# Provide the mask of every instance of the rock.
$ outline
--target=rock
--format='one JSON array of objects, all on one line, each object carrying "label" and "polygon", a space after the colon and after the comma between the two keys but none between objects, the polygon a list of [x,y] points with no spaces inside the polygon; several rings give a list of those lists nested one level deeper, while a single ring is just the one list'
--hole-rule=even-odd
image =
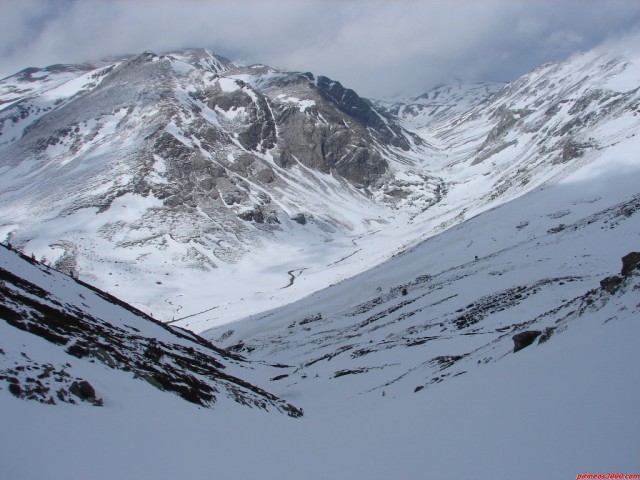
[{"label": "rock", "polygon": [[544,343],[549,340],[555,331],[556,327],[547,327],[543,332],[538,341],[538,345]]},{"label": "rock", "polygon": [[8,387],[9,392],[13,395],[19,398],[21,398],[22,394],[23,394],[21,386],[17,383],[10,383]]},{"label": "rock", "polygon": [[266,219],[266,222],[271,225],[276,225],[280,224],[280,221],[276,213],[273,212],[269,214]]},{"label": "rock", "polygon": [[74,381],[69,389],[70,393],[74,394],[82,400],[89,401],[96,401],[96,393],[94,389],[90,383],[85,380],[81,381]]},{"label": "rock", "polygon": [[304,214],[303,213],[299,213],[295,215],[290,219],[301,225],[305,225],[307,222],[307,220]]},{"label": "rock", "polygon": [[602,289],[611,294],[614,294],[622,283],[622,278],[616,275],[605,278],[599,282]]},{"label": "rock", "polygon": [[532,344],[537,337],[541,335],[541,331],[534,330],[532,331],[525,331],[517,334],[512,337],[514,343],[514,347],[513,351],[514,353]]},{"label": "rock", "polygon": [[253,220],[257,223],[261,224],[265,221],[263,212],[259,209],[257,208],[255,209],[254,210],[254,216]]},{"label": "rock", "polygon": [[239,214],[238,215],[239,218],[245,221],[254,221],[257,223],[262,224],[265,220],[263,212],[258,208],[254,208],[256,209],[246,211]]},{"label": "rock", "polygon": [[627,276],[631,274],[633,270],[637,268],[640,263],[640,252],[632,252],[622,257],[622,264],[623,264],[621,272],[621,276]]},{"label": "rock", "polygon": [[265,184],[269,184],[275,181],[276,177],[274,171],[270,168],[263,168],[257,172],[254,176],[255,180],[261,183]]},{"label": "rock", "polygon": [[102,347],[98,347],[97,349],[91,352],[92,357],[93,356],[102,362],[106,364],[111,368],[116,368],[117,364],[111,355]]}]

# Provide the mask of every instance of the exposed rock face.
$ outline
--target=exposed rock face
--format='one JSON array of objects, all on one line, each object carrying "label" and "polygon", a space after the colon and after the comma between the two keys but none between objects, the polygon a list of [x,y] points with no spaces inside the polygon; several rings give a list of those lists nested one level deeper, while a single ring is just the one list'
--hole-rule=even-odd
[{"label": "exposed rock face", "polygon": [[[10,105],[0,112],[0,161],[19,172],[23,160],[33,161],[39,179],[16,177],[9,191],[0,192],[0,204],[7,207],[28,204],[50,220],[97,207],[98,218],[115,217],[114,203],[129,197],[146,204],[139,212],[110,220],[100,228],[99,236],[117,249],[148,246],[164,248],[169,240],[187,246],[195,239],[212,256],[192,266],[193,255],[186,255],[189,267],[208,269],[219,261],[233,263],[274,234],[291,225],[290,216],[300,209],[301,191],[320,197],[327,196],[327,182],[344,194],[343,203],[388,201],[388,207],[407,197],[415,185],[400,186],[400,196],[373,195],[395,180],[390,161],[409,161],[401,155],[422,142],[354,92],[325,77],[282,71],[263,66],[239,67],[205,49],[190,49],[160,55],[150,52],[107,64],[26,70],[0,84],[0,102]],[[61,235],[48,246],[65,254],[51,260],[74,270],[87,250],[79,247],[77,238]],[[47,102],[39,93],[71,79],[80,86],[72,95]],[[341,204],[332,202],[333,213],[324,201],[316,217],[334,226],[348,223],[339,219]],[[431,204],[424,192],[432,188],[427,177],[420,179],[420,203]],[[29,241],[19,227],[10,235],[19,243]],[[11,222],[33,223],[33,215]],[[128,241],[129,231],[145,232]]]},{"label": "exposed rock face", "polygon": [[[366,130],[360,125],[351,123],[352,130],[340,124],[342,115],[337,111],[321,112],[321,107],[317,107],[316,114],[328,119],[328,122],[318,122],[316,117],[304,114],[294,107],[285,107],[278,118],[282,139],[282,147],[276,161],[284,169],[300,163],[306,167],[328,174],[334,172],[357,186],[369,187],[374,183],[387,171],[388,165],[379,152],[372,148],[368,142]],[[345,121],[354,122],[346,116]]]},{"label": "exposed rock face", "polygon": [[391,121],[390,117],[384,118],[382,113],[373,109],[371,103],[358,96],[355,91],[343,87],[340,83],[320,75],[317,79],[317,87],[322,97],[336,104],[340,110],[342,112],[353,118],[366,128],[371,128],[380,134],[382,139],[387,143],[405,150],[409,150],[410,146],[400,127]]},{"label": "exposed rock face", "polygon": [[537,330],[533,330],[531,331],[527,331],[521,332],[517,334],[512,337],[514,343],[514,347],[513,352],[515,353],[532,344],[535,339],[543,333]]},{"label": "exposed rock face", "polygon": [[[115,298],[52,269],[0,246],[0,328],[19,330],[24,345],[20,346],[0,342],[0,391],[5,386],[16,397],[48,404],[66,403],[77,404],[77,399],[97,405],[103,405],[92,384],[97,384],[93,378],[78,378],[71,374],[76,363],[99,363],[122,374],[120,382],[144,380],[160,390],[173,393],[190,402],[210,408],[223,397],[244,405],[269,410],[273,408],[294,417],[302,416],[302,411],[254,385],[231,374],[228,370],[242,364],[243,358],[224,351],[198,336],[170,328]],[[42,355],[42,340],[50,343],[47,353],[57,359],[46,364],[30,359],[30,354]],[[39,351],[32,352],[27,348],[34,342]],[[45,289],[54,285],[55,293]]]}]

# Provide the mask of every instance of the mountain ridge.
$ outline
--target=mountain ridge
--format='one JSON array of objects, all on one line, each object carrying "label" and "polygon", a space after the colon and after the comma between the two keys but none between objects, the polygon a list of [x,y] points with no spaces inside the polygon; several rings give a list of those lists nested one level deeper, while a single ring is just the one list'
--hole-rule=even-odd
[{"label": "mountain ridge", "polygon": [[[422,149],[421,140],[374,111],[356,93],[324,77],[314,77],[257,66],[236,68],[218,59],[214,71],[201,66],[202,58],[210,53],[189,51],[158,56],[148,52],[69,80],[68,76],[56,77],[38,93],[33,89],[3,108],[1,150],[5,164],[3,233],[11,242],[24,248],[32,239],[41,244],[38,257],[68,263],[92,276],[90,264],[116,264],[122,260],[100,256],[96,242],[112,245],[99,251],[139,248],[139,259],[158,249],[172,249],[171,262],[182,271],[228,269],[256,248],[275,244],[292,236],[323,236],[329,241],[351,242],[347,237],[369,231],[371,222],[384,223],[382,212],[397,210],[399,205],[423,208],[436,200],[439,181],[415,167],[416,148]],[[29,232],[44,221],[56,226],[56,238],[41,242]],[[83,216],[73,223],[96,224],[96,231],[82,233],[65,230],[69,216]],[[21,91],[20,76],[13,76],[2,87],[7,96]],[[116,287],[108,278],[88,277],[108,289]],[[35,177],[23,178],[19,172],[31,168]],[[148,233],[128,239],[130,230]],[[117,208],[128,208],[132,214],[120,215]],[[336,195],[331,203],[326,202],[328,192]],[[36,106],[48,95],[46,106]],[[83,243],[78,237],[96,239]],[[95,208],[96,218],[88,213]],[[306,205],[298,206],[304,196]]]},{"label": "mountain ridge", "polygon": [[[608,137],[607,126],[635,113],[635,93],[607,90],[607,79],[625,78],[635,68],[633,60],[595,51],[558,64],[546,65],[495,93],[486,85],[473,89],[472,109],[451,117],[446,115],[431,126],[412,131],[338,83],[310,73],[287,72],[262,65],[237,67],[205,50],[191,50],[160,55],[146,53],[112,67],[106,66],[77,80],[51,107],[35,125],[49,117],[52,127],[41,137],[42,128],[35,128],[31,144],[20,139],[4,158],[31,158],[14,167],[6,166],[1,234],[24,249],[63,268],[73,268],[88,280],[168,322],[205,312],[222,323],[294,300],[381,262],[406,247],[488,209],[560,179],[594,160],[614,143],[595,139]],[[77,95],[91,99],[87,123],[60,129],[57,112]],[[96,122],[91,119],[105,94],[122,81],[130,85],[106,96],[105,105],[115,108]],[[4,107],[3,139],[30,118],[9,121]],[[39,179],[32,178],[38,155],[46,162]],[[136,92],[155,83],[151,93],[139,98]],[[300,271],[296,281],[286,289],[291,271]],[[214,279],[213,293],[202,285]],[[552,90],[563,82],[572,83],[563,90]],[[630,116],[627,131],[638,129]],[[77,115],[72,108],[65,117]],[[25,168],[32,176],[23,179]]]},{"label": "mountain ridge", "polygon": [[[27,203],[2,204],[0,233],[29,256],[55,264],[60,273],[0,249],[0,262],[14,264],[15,277],[38,278],[48,305],[72,316],[76,322],[122,334],[112,360],[126,353],[139,375],[176,373],[178,395],[170,394],[126,371],[115,371],[92,339],[79,334],[79,359],[50,342],[0,321],[2,375],[0,409],[7,412],[0,475],[12,478],[115,478],[128,477],[333,478],[542,478],[552,471],[569,478],[581,472],[635,472],[638,468],[637,412],[640,323],[639,137],[638,62],[636,57],[592,51],[560,63],[545,65],[456,116],[443,117],[421,130],[382,114],[401,129],[410,149],[379,143],[363,161],[379,167],[376,151],[391,170],[357,184],[322,168],[341,159],[323,157],[316,127],[344,142],[345,127],[354,140],[381,142],[382,134],[357,122],[311,88],[308,74],[292,74],[261,65],[214,74],[177,60],[149,54],[139,59],[146,75],[126,74],[143,86],[155,70],[160,90],[149,93],[146,122],[132,122],[134,113],[122,108],[86,126],[97,135],[79,147],[123,153],[141,146],[124,135],[109,143],[111,133],[132,131],[153,140],[146,146],[154,157],[139,156],[143,174],[123,176],[113,195],[93,191],[91,174],[82,186],[101,201],[79,210],[63,201],[66,213],[25,230],[16,219],[35,215]],[[167,201],[200,216],[202,225],[261,240],[229,264],[210,254],[212,243],[233,253],[233,245],[210,241],[216,230],[181,229],[180,209],[167,221]],[[123,311],[70,278],[69,273],[91,283],[94,270],[112,293],[125,292],[136,308],[156,312],[171,326],[131,319],[132,309]],[[1,201],[50,181],[33,173],[34,158],[16,170],[2,164]],[[10,311],[39,328],[57,322],[33,314],[34,296],[21,281],[0,280],[0,306],[17,291],[23,301]],[[47,117],[36,109],[70,105],[87,82],[108,78],[107,72],[30,104],[29,115]],[[43,404],[21,398],[38,394],[37,380],[83,406],[103,403],[103,408]],[[297,123],[302,141],[279,166],[272,142],[283,142],[281,127]],[[201,383],[219,389],[213,411],[204,402],[184,403],[185,386]],[[72,141],[43,146],[63,168],[73,168]],[[216,189],[225,222],[203,207],[202,199]],[[168,260],[178,253],[194,264],[177,272]],[[208,376],[221,363],[235,380],[225,388],[225,377]],[[230,159],[214,155],[217,144],[243,153]],[[156,224],[168,225],[169,234],[152,237]],[[356,162],[365,142],[344,158]],[[108,261],[90,261],[93,247]],[[191,74],[206,87],[190,89]],[[199,361],[205,353],[213,356],[205,369]],[[233,229],[239,218],[250,229]],[[168,88],[168,78],[185,80]],[[281,224],[268,224],[273,212]],[[299,159],[299,151],[318,154]]]}]

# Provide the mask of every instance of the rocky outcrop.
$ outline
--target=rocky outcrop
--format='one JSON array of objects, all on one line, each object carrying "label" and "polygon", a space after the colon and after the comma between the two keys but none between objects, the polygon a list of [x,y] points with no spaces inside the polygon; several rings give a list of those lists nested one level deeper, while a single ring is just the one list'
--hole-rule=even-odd
[{"label": "rocky outcrop", "polygon": [[81,399],[83,401],[93,402],[97,402],[95,389],[93,387],[87,380],[74,381],[69,389],[69,392]]},{"label": "rocky outcrop", "polygon": [[521,332],[517,334],[512,337],[514,344],[513,353],[517,352],[525,348],[530,345],[534,342],[536,338],[542,334],[542,332],[537,330],[527,331]]},{"label": "rocky outcrop", "polygon": [[631,252],[620,259],[622,262],[622,267],[620,275],[613,275],[605,278],[600,281],[600,288],[610,294],[614,294],[618,291],[625,281],[625,277],[632,275],[640,266],[640,252]]},{"label": "rocky outcrop", "polygon": [[323,98],[331,102],[337,106],[339,110],[355,120],[365,128],[370,128],[376,131],[386,143],[405,150],[409,150],[410,146],[408,141],[404,136],[401,128],[391,121],[391,118],[384,118],[381,113],[377,111],[373,108],[371,103],[357,95],[355,91],[343,87],[341,83],[323,76],[319,76],[316,83],[318,91]]},{"label": "rocky outcrop", "polygon": [[613,294],[618,290],[624,280],[621,277],[614,275],[601,280],[600,283],[600,287],[608,293]]},{"label": "rocky outcrop", "polygon": [[[294,417],[302,416],[302,411],[258,387],[227,372],[228,365],[243,363],[241,357],[219,349],[208,341],[193,334],[174,330],[115,298],[101,291],[59,272],[52,270],[32,259],[22,256],[22,270],[29,270],[28,280],[19,275],[14,266],[20,263],[17,253],[0,246],[3,265],[13,264],[12,271],[0,267],[0,321],[27,334],[49,342],[58,355],[69,360],[61,366],[53,362],[42,364],[31,360],[28,351],[13,352],[13,357],[20,360],[3,369],[4,350],[0,347],[0,390],[5,382],[10,393],[17,397],[52,404],[61,402],[76,404],[74,398],[96,405],[103,405],[93,386],[93,379],[73,377],[69,372],[76,362],[103,363],[107,368],[122,372],[122,381],[144,380],[162,391],[174,393],[187,401],[206,407],[213,407],[222,395],[244,405],[268,410],[273,408]],[[43,285],[56,285],[55,293],[48,291]],[[106,318],[101,317],[103,310],[110,312]],[[101,306],[92,310],[89,304]]]},{"label": "rocky outcrop", "polygon": [[621,275],[626,277],[632,274],[636,270],[637,270],[640,265],[640,252],[631,252],[623,257],[622,258],[622,264]]}]

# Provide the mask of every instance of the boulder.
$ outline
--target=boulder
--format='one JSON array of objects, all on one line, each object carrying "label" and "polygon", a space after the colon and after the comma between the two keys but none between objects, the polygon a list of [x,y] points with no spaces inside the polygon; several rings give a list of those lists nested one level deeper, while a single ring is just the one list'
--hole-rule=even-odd
[{"label": "boulder", "polygon": [[535,339],[543,332],[535,330],[531,331],[525,331],[517,334],[512,337],[514,343],[514,347],[513,351],[514,353],[532,344]]},{"label": "boulder", "polygon": [[301,225],[305,225],[307,223],[307,219],[305,215],[303,213],[299,213],[291,217],[291,219]]},{"label": "boulder", "polygon": [[96,401],[96,394],[95,390],[89,382],[85,380],[81,381],[74,381],[69,389],[70,393],[74,394],[82,400],[87,401]]},{"label": "boulder", "polygon": [[599,282],[602,289],[611,294],[614,294],[622,283],[622,278],[616,275],[605,278]]},{"label": "boulder", "polygon": [[637,269],[640,264],[640,252],[632,252],[622,257],[622,264],[623,264],[621,272],[621,276],[627,276],[631,274],[633,270]]}]

